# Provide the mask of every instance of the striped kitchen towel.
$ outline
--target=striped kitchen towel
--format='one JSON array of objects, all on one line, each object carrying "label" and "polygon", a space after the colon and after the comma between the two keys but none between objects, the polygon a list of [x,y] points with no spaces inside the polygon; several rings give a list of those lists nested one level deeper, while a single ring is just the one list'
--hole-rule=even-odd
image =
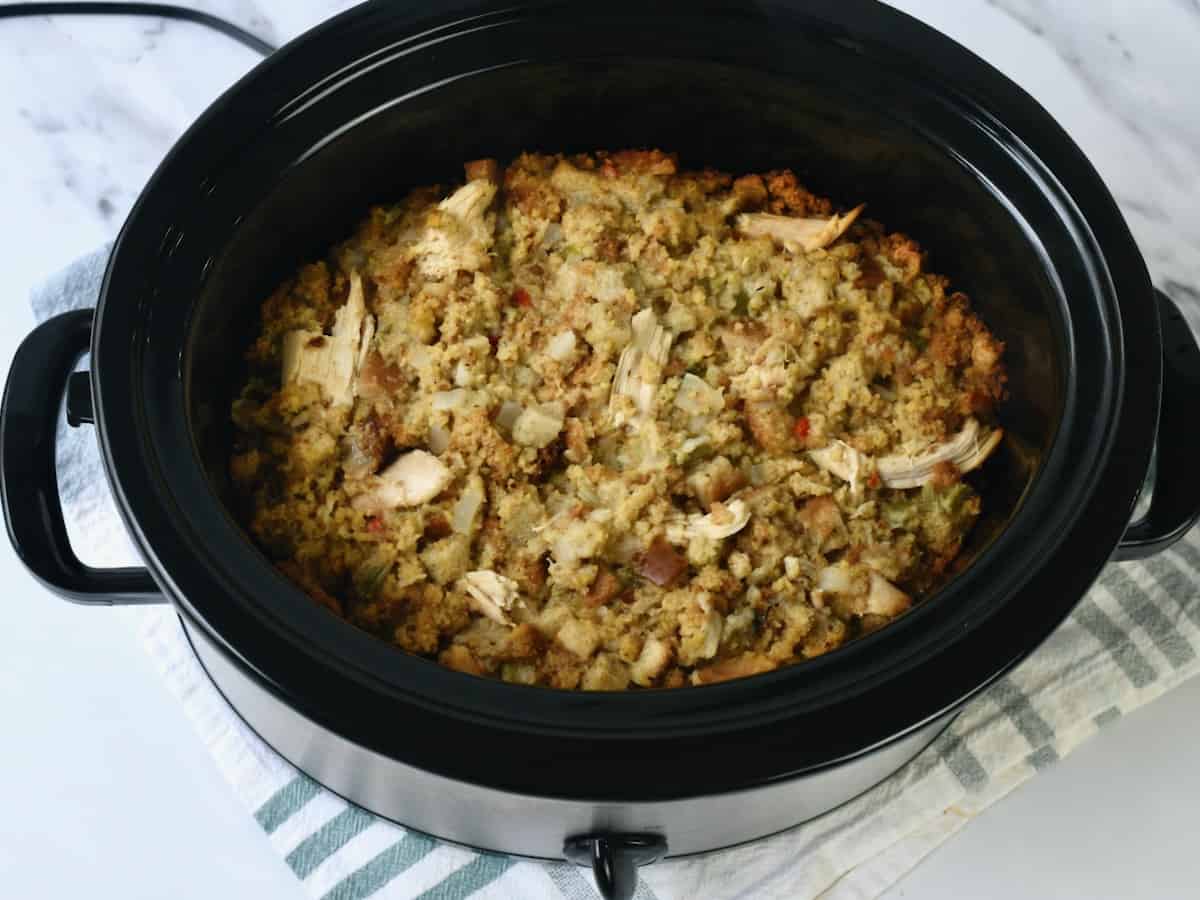
[{"label": "striped kitchen towel", "polygon": [[[876,898],[987,806],[1068,753],[1106,724],[1160,695],[1200,671],[1200,530],[1194,530],[1173,549],[1146,562],[1110,565],[1067,621],[1028,660],[973,701],[931,747],[894,776],[845,806],[791,831],[735,849],[644,868],[639,898]],[[325,790],[281,759],[242,723],[204,675],[168,606],[146,611],[142,630],[146,647],[236,793],[313,898],[352,900],[365,897],[441,900],[464,898],[594,898],[589,873],[570,865],[528,862],[456,848],[374,817]],[[96,565],[126,565],[136,561],[108,495],[93,438],[85,432],[65,428],[59,434],[60,477],[71,535],[84,560]],[[82,260],[34,294],[33,305],[38,318],[94,303],[105,256],[104,251]]]}]

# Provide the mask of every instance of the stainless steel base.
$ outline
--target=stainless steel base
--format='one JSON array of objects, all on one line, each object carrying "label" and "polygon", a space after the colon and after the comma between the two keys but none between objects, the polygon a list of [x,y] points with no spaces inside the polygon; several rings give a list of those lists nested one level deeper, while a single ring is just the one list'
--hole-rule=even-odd
[{"label": "stainless steel base", "polygon": [[595,833],[653,833],[665,836],[671,856],[704,852],[759,838],[792,827],[842,804],[892,774],[929,744],[953,717],[952,713],[929,723],[905,737],[850,762],[812,774],[749,790],[663,802],[605,804],[516,794],[445,778],[380,755],[320,726],[279,701],[232,664],[200,630],[183,623],[204,668],[233,707],[264,740],[298,768],[337,793],[376,814],[437,837],[478,848],[531,857],[561,859],[566,837]]}]

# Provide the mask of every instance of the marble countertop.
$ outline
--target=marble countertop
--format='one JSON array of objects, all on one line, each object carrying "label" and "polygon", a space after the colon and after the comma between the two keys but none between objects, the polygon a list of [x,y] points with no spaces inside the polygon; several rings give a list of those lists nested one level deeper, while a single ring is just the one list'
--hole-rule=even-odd
[{"label": "marble countertop", "polygon": [[[0,635],[0,703],[6,711],[5,741],[0,741],[0,788],[8,813],[0,827],[0,883],[11,896],[166,896],[184,897],[243,896],[298,898],[301,889],[224,786],[178,709],[154,679],[128,627],[137,612],[84,610],[55,601],[33,582],[1,541],[0,573],[9,625]],[[5,201],[3,307],[10,325],[0,333],[0,369],[30,326],[27,292],[45,276],[115,235],[150,172],[193,118],[258,59],[251,51],[197,26],[154,19],[72,18],[0,20],[0,195]],[[1197,0],[1091,3],[1079,0],[902,0],[892,3],[963,43],[1027,89],[1066,127],[1107,181],[1140,244],[1155,283],[1181,302],[1193,326],[1200,330],[1200,7]],[[1200,735],[1200,686],[1194,683],[1122,721],[984,815],[892,892],[893,897],[958,897],[970,877],[970,896],[1194,897],[1200,862],[1184,838],[1196,830],[1188,813],[1200,792],[1192,760]],[[188,4],[222,15],[277,44],[352,4],[343,0],[207,0]]]},{"label": "marble countertop", "polygon": [[[20,290],[115,234],[150,172],[189,122],[217,95],[256,62],[256,55],[222,36],[187,23],[99,18],[13,19],[0,24],[1,132],[6,164],[0,170],[0,191],[7,201],[10,222],[23,222],[7,240],[8,284]],[[1073,0],[905,0],[892,4],[935,26],[991,62],[1045,105],[1089,155],[1116,197],[1144,253],[1155,281],[1178,298],[1194,300],[1194,322],[1200,324],[1200,133],[1200,62],[1195,51],[1200,35],[1200,6],[1193,0],[1087,4]],[[193,5],[227,17],[277,44],[352,4],[343,0],[209,0]]]}]

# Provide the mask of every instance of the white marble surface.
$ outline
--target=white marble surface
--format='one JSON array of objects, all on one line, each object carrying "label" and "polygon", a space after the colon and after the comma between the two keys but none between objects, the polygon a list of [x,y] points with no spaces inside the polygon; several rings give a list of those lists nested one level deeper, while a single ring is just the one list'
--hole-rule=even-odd
[{"label": "white marble surface", "polygon": [[[129,627],[137,612],[70,608],[37,587],[0,541],[0,580],[8,616],[0,637],[0,795],[7,813],[0,822],[0,895],[18,897],[300,897],[298,885],[235,801],[138,649]],[[0,371],[31,324],[26,302],[28,289],[63,263],[114,236],[149,172],[193,117],[256,61],[252,52],[195,26],[153,20],[71,19],[0,20],[0,192],[5,208],[1,256],[7,328],[0,330]],[[1145,254],[1155,282],[1186,303],[1193,323],[1200,326],[1200,8],[1196,0],[903,0],[894,4],[953,36],[1023,85],[1054,114],[1087,152],[1115,194]],[[893,898],[1110,897],[1192,898],[1200,881],[1193,810],[1200,795],[1194,748],[1200,744],[1200,685],[1194,682],[1148,708],[1128,717],[975,821],[892,892]],[[316,0],[212,0],[198,4],[279,43],[349,4]]]}]

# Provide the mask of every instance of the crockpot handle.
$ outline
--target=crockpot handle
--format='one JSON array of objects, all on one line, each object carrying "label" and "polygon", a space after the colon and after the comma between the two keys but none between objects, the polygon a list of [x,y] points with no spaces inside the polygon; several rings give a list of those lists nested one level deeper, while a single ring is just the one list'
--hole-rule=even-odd
[{"label": "crockpot handle", "polygon": [[72,370],[90,343],[93,309],[66,312],[42,323],[22,342],[13,359],[0,408],[0,498],[10,540],[19,558],[41,584],[70,601],[98,605],[165,601],[147,570],[137,568],[96,569],[82,564],[70,546],[58,492],[55,449],[58,415]]},{"label": "crockpot handle", "polygon": [[661,835],[645,834],[594,833],[569,838],[565,841],[563,855],[574,864],[591,868],[601,897],[605,900],[632,900],[638,884],[638,867],[655,862],[667,853],[667,843]]},{"label": "crockpot handle", "polygon": [[1150,505],[1144,516],[1128,527],[1112,558],[1117,561],[1139,559],[1164,550],[1182,537],[1200,517],[1200,425],[1197,421],[1197,399],[1200,395],[1200,348],[1186,320],[1174,302],[1162,291],[1156,290],[1163,345],[1163,376],[1156,442],[1156,468]]}]

